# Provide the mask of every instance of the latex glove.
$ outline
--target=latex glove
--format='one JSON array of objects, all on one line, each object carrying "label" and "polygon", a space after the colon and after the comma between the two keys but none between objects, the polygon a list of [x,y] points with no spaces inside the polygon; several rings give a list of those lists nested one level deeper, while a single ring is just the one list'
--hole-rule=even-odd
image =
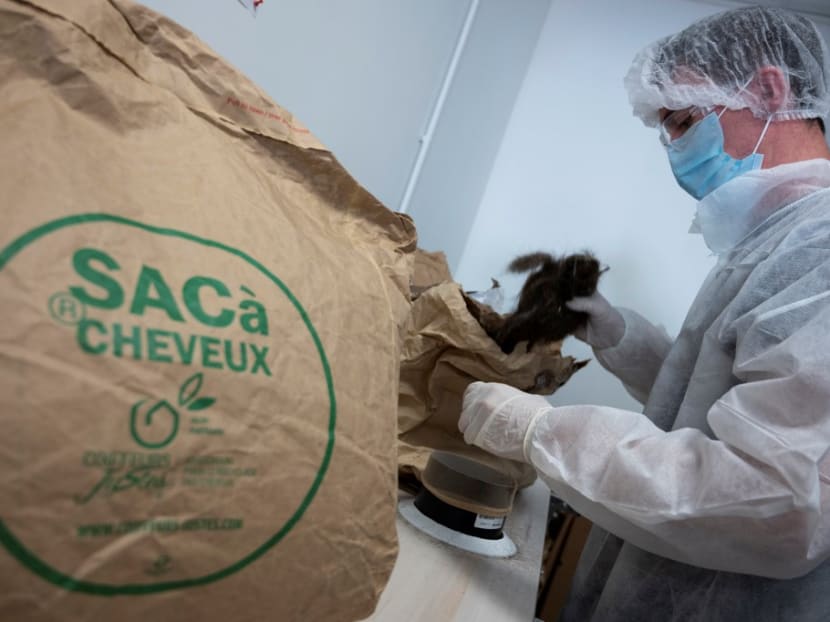
[{"label": "latex glove", "polygon": [[476,445],[489,452],[510,459],[527,462],[528,449],[534,427],[539,417],[553,410],[548,401],[541,396],[528,394],[505,384],[495,383],[473,382],[465,390],[459,427],[467,443]]},{"label": "latex glove", "polygon": [[611,305],[600,293],[596,292],[592,295],[587,297],[576,297],[564,303],[571,310],[584,312],[589,315],[587,322],[581,326],[573,333],[576,338],[599,350],[615,346],[622,340],[625,332],[625,320],[618,310]]}]

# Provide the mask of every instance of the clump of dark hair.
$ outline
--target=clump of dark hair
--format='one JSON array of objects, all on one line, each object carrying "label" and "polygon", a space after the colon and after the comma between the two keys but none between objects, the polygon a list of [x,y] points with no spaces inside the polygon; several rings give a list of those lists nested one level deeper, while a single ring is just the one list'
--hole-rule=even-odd
[{"label": "clump of dark hair", "polygon": [[522,288],[516,310],[508,315],[502,316],[487,308],[482,310],[481,305],[468,306],[490,337],[494,339],[505,353],[512,353],[519,342],[526,341],[528,352],[535,344],[559,341],[571,334],[587,320],[587,314],[569,309],[564,303],[574,297],[589,296],[595,292],[600,275],[604,272],[595,256],[588,252],[557,258],[547,253],[538,252],[520,256],[513,260],[508,267],[511,272],[518,273],[531,271]]}]

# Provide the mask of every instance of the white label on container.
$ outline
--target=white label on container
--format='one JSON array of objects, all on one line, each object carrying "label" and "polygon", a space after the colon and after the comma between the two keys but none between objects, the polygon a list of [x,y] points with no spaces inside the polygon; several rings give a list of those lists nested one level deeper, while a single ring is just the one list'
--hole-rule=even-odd
[{"label": "white label on container", "polygon": [[505,521],[505,517],[494,517],[481,515],[477,515],[474,524],[474,528],[489,529],[501,529]]}]

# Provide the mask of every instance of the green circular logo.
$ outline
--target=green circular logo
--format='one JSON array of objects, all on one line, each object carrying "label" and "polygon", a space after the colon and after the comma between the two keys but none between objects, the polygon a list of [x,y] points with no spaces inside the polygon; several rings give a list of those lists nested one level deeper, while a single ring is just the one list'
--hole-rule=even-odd
[{"label": "green circular logo", "polygon": [[[331,370],[321,341],[306,312],[293,294],[281,280],[255,259],[241,251],[218,242],[173,229],[156,227],[111,214],[80,214],[51,221],[24,234],[0,251],[0,271],[25,248],[50,234],[68,227],[98,223],[107,223],[125,226],[158,235],[184,240],[226,253],[244,261],[277,287],[295,309],[309,333],[319,356],[327,388],[328,410],[327,439],[322,459],[315,476],[297,508],[273,535],[237,562],[203,576],[153,583],[133,583],[114,585],[77,579],[54,568],[36,556],[9,529],[5,521],[0,518],[0,543],[25,566],[50,583],[68,590],[103,596],[124,595],[141,595],[204,585],[224,578],[242,569],[258,559],[283,539],[299,522],[314,498],[323,480],[330,462],[335,442],[336,404]],[[178,429],[178,415],[174,407],[167,402],[148,403],[138,402],[134,406],[130,416],[130,429],[134,440],[141,446],[152,449],[170,444]],[[84,320],[86,314],[83,304],[68,293],[58,293],[51,297],[48,304],[49,313],[58,324],[73,326]],[[177,407],[187,406],[192,409],[203,409],[211,406],[212,398],[196,398],[202,376],[198,374],[190,378],[181,390]],[[162,417],[165,413],[172,422],[171,432],[163,439],[152,441],[143,438],[141,425],[152,423],[153,417]],[[157,561],[159,572],[163,571],[170,559]]]}]

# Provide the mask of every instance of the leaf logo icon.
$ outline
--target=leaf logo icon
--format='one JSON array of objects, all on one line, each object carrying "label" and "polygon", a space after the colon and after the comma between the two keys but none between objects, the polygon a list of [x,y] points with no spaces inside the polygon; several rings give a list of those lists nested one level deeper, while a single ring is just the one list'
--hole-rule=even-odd
[{"label": "leaf logo icon", "polygon": [[201,410],[205,409],[209,407],[215,402],[215,398],[209,397],[203,397],[193,401],[187,406],[188,410],[195,411]]},{"label": "leaf logo icon", "polygon": [[186,406],[188,410],[194,411],[203,410],[209,407],[215,403],[216,399],[212,397],[202,397],[195,399],[201,388],[203,381],[203,374],[198,372],[186,380],[180,388],[178,399],[180,406]]},{"label": "leaf logo icon", "polygon": [[[143,447],[150,449],[160,449],[172,442],[178,432],[180,415],[177,409],[167,400],[163,399],[155,402],[142,416],[140,412],[142,405],[148,400],[141,400],[132,406],[130,417],[130,433],[134,440]],[[200,411],[209,408],[216,402],[216,398],[207,396],[197,397],[203,383],[203,374],[199,372],[188,378],[180,387],[178,397],[178,405],[185,408],[189,411]],[[147,436],[158,437],[158,429],[163,429],[162,424],[166,420],[170,430],[161,440],[147,440]]]}]

